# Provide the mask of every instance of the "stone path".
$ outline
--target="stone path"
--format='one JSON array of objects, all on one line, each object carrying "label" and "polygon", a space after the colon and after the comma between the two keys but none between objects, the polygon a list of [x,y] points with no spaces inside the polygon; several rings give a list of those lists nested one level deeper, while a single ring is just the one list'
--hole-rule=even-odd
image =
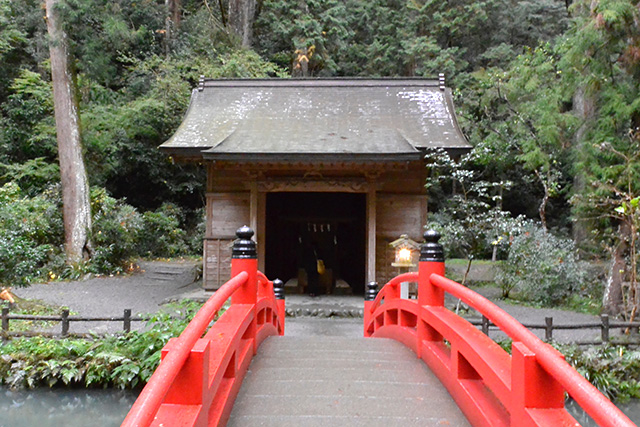
[{"label": "stone path", "polygon": [[[68,307],[72,313],[85,317],[122,317],[125,309],[131,309],[133,316],[157,313],[163,303],[180,297],[181,295],[201,289],[201,283],[196,281],[198,264],[191,261],[182,262],[140,262],[140,271],[132,275],[122,276],[92,278],[88,280],[64,282],[53,282],[45,284],[36,284],[26,288],[14,289],[14,293],[20,298],[37,299],[55,305]],[[90,331],[98,333],[123,331],[122,322],[70,322],[70,333],[84,333]],[[133,322],[132,329],[143,327],[145,322]],[[60,325],[52,327],[52,331],[60,331]]]},{"label": "stone path", "polygon": [[[307,337],[268,337],[253,360],[235,403],[228,426],[233,427],[275,426],[284,427],[336,427],[345,425],[374,427],[413,426],[469,426],[468,422],[446,390],[435,376],[412,352],[398,342],[387,339],[371,339],[324,335]],[[325,319],[324,323],[333,322]]]}]

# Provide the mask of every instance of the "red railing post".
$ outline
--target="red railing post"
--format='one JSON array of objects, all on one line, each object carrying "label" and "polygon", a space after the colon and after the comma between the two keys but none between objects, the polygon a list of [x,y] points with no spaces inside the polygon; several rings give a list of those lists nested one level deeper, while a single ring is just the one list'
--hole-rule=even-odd
[{"label": "red railing post", "polygon": [[432,284],[429,278],[432,274],[445,275],[445,265],[443,247],[438,242],[441,236],[439,233],[433,230],[429,230],[424,233],[425,243],[421,244],[421,249],[419,267],[418,299],[419,305],[440,306],[444,306],[444,291],[440,288]]},{"label": "red railing post", "polygon": [[364,295],[364,311],[363,315],[364,319],[364,337],[368,337],[372,334],[367,330],[372,315],[371,311],[371,307],[378,294],[378,283],[374,281],[367,283],[367,288]]},{"label": "red railing post", "polygon": [[[210,346],[210,341],[203,339],[199,339],[191,350],[189,356],[180,370],[164,398],[163,403],[168,404],[197,405],[205,403],[208,399],[207,393],[208,389]],[[162,350],[161,355],[163,360],[168,353],[174,349],[177,343],[177,338],[172,338]]]},{"label": "red railing post", "polygon": [[565,402],[563,386],[539,364],[535,353],[521,342],[513,342],[512,349],[511,385],[512,407],[512,426],[535,426],[540,425],[533,420],[527,409],[557,409],[564,408]]},{"label": "red railing post", "polygon": [[279,335],[283,336],[285,332],[285,315],[286,317],[285,308],[285,290],[283,281],[279,279],[273,279],[273,289],[278,309],[278,320],[280,328]]},{"label": "red railing post", "polygon": [[232,295],[231,300],[231,305],[240,304],[249,304],[254,306],[253,318],[244,338],[253,340],[253,353],[256,354],[257,350],[256,336],[257,328],[257,322],[255,310],[255,306],[257,302],[258,287],[257,280],[258,265],[256,243],[251,239],[254,234],[253,230],[245,225],[236,231],[237,240],[235,241],[232,249],[231,272],[231,277],[234,277],[243,271],[248,272],[248,278],[245,284]]},{"label": "red railing post", "polygon": [[[433,230],[429,230],[424,233],[425,242],[421,246],[418,275],[418,304],[421,306],[444,306],[444,291],[440,288],[431,283],[430,276],[433,274],[444,276],[445,272],[445,264],[443,247],[438,242],[441,236],[439,233]],[[440,341],[443,339],[442,335],[420,320],[417,326],[417,344],[416,346],[418,358],[422,356],[422,341]]]}]

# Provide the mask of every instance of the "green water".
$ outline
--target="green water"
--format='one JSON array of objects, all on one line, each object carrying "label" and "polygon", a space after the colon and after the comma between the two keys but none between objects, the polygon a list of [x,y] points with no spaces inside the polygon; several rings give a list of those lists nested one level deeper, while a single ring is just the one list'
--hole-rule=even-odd
[{"label": "green water", "polygon": [[[137,393],[129,390],[95,389],[88,390],[82,389],[43,389],[11,391],[0,387],[0,427],[78,427],[82,426],[119,427],[136,398]],[[596,423],[586,416],[579,406],[570,400],[566,406],[569,411],[583,427],[597,427]],[[636,424],[640,424],[640,400],[635,400],[619,406]]]},{"label": "green water", "polygon": [[11,391],[0,387],[0,427],[57,427],[62,426],[75,427],[86,426],[115,427],[120,426],[138,394],[131,391],[95,389],[88,390],[82,389],[43,389]]},{"label": "green water", "polygon": [[[583,427],[598,427],[598,424],[585,414],[583,410],[572,400],[566,403],[566,408]],[[623,404],[616,405],[635,423],[640,424],[640,399],[635,399]]]}]

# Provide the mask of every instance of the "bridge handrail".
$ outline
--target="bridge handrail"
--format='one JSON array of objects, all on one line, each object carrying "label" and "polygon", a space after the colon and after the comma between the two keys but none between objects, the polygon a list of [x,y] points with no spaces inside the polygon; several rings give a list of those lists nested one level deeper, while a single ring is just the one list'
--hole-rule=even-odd
[{"label": "bridge handrail", "polygon": [[272,281],[269,280],[264,273],[258,270],[257,273],[257,278],[258,280],[272,285]]},{"label": "bridge handrail", "polygon": [[385,297],[390,296],[395,297],[399,297],[397,286],[404,282],[417,282],[419,277],[417,272],[407,272],[399,275],[393,278],[383,286],[372,303],[369,310],[371,314],[379,307]]},{"label": "bridge handrail", "polygon": [[[633,422],[566,362],[559,352],[541,340],[502,309],[477,293],[445,277],[444,250],[438,242],[440,235],[433,230],[424,233],[425,243],[421,245],[418,272],[404,274],[390,280],[376,296],[376,283],[369,283],[365,294],[364,337],[392,338],[414,350],[419,358],[423,359],[449,391],[469,420],[478,425],[505,426],[529,425],[534,426],[579,425],[566,410],[564,403],[565,391],[571,396],[598,425],[605,427],[636,426]],[[511,356],[496,343],[466,320],[445,307],[445,293],[460,299],[489,319],[513,340]],[[398,284],[404,282],[418,282],[417,300],[401,299]]]},{"label": "bridge handrail", "polygon": [[122,426],[145,426],[151,424],[173,382],[188,358],[191,351],[195,344],[202,336],[211,322],[227,300],[241,287],[245,284],[249,276],[246,271],[242,271],[219,288],[211,298],[205,303],[177,339],[175,346],[166,356],[160,364],[135,402],[123,423]]},{"label": "bridge handrail", "polygon": [[538,361],[543,368],[556,379],[573,399],[601,426],[635,426],[635,424],[621,418],[619,409],[608,399],[603,395],[588,381],[566,362],[560,353],[552,347],[542,341],[530,331],[505,311],[484,297],[460,284],[437,274],[430,274],[429,279],[432,284],[466,303],[489,319],[515,342],[521,342],[534,352]]},{"label": "bridge handrail", "polygon": [[261,297],[265,297],[274,301],[276,300],[274,293],[274,286],[273,281],[269,280],[266,276],[262,271],[258,270],[257,273],[258,289],[258,293]]}]

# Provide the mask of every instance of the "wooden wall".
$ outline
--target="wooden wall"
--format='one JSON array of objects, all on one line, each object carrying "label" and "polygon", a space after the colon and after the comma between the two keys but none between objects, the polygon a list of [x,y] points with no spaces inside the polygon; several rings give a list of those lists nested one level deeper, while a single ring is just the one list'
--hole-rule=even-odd
[{"label": "wooden wall", "polygon": [[[205,290],[215,290],[230,278],[231,246],[235,237],[235,231],[244,224],[258,228],[255,238],[259,243],[259,252],[264,250],[260,240],[264,240],[265,197],[265,191],[284,191],[280,189],[271,190],[263,188],[257,192],[254,178],[249,176],[238,170],[220,171],[209,165],[207,185],[207,226],[204,247],[204,260],[203,281]],[[423,227],[426,223],[427,199],[423,193],[424,167],[419,165],[419,169],[389,172],[371,181],[377,188],[375,195],[375,221],[376,237],[374,246],[376,251],[375,264],[375,279],[382,285],[392,277],[398,274],[398,269],[391,266],[395,252],[388,245],[402,234],[408,234],[410,238],[418,242],[422,242]],[[258,217],[251,222],[251,194],[260,206],[253,214]],[[345,175],[330,178],[337,182],[352,179]],[[351,191],[366,191],[366,186]],[[339,187],[338,191],[345,191],[343,187]],[[264,259],[264,252],[259,255]],[[334,188],[326,184],[326,188]]]},{"label": "wooden wall", "polygon": [[204,256],[203,283],[205,290],[215,290],[230,279],[231,247],[234,239],[236,230],[242,226],[250,224],[250,192],[235,192],[233,193],[207,193],[207,223],[203,258]]},{"label": "wooden wall", "polygon": [[[418,243],[422,242],[423,227],[426,223],[426,196],[420,195],[379,193],[377,197],[376,246],[376,280],[381,286],[399,273],[399,269],[391,266],[396,254],[389,244],[400,237],[400,235],[405,234]],[[416,264],[419,257],[418,253],[414,254]]]}]

